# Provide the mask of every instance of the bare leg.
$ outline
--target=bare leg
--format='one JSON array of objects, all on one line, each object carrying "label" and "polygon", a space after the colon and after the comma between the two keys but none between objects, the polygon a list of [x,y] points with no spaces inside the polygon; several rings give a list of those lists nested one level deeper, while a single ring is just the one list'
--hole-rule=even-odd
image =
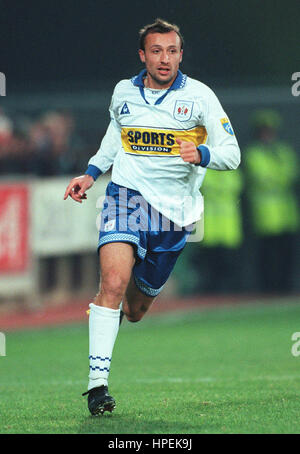
[{"label": "bare leg", "polygon": [[140,291],[135,284],[133,275],[132,274],[125,294],[123,300],[123,305],[122,309],[127,318],[131,322],[135,322],[140,321],[145,314],[148,310],[156,298],[157,297],[151,297],[147,296]]},{"label": "bare leg", "polygon": [[101,247],[100,252],[100,259],[101,275],[99,292],[96,296],[93,303],[90,304],[89,329],[89,355],[90,371],[89,376],[88,391],[103,386],[107,386],[114,344],[118,333],[120,318],[120,311],[119,307],[129,282],[133,266],[135,261],[134,256],[133,246],[125,243],[109,243]]},{"label": "bare leg", "polygon": [[117,243],[109,243],[100,247],[100,267],[101,273],[99,293],[95,296],[94,304],[113,309],[118,309],[124,294],[129,283],[133,267],[135,262],[133,246],[129,244],[115,242]]}]

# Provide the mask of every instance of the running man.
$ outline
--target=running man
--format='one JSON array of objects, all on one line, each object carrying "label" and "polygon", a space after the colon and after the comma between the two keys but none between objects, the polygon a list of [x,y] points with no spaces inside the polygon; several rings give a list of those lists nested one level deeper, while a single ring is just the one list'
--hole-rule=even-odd
[{"label": "running man", "polygon": [[202,83],[183,74],[179,69],[183,54],[183,38],[177,26],[158,19],[153,24],[145,26],[140,32],[139,58],[146,68],[131,79],[120,81],[115,87],[110,106],[111,121],[98,151],[89,161],[85,175],[72,179],[65,192],[64,199],[69,196],[75,201],[81,203],[86,197],[86,191],[92,187],[96,179],[112,166],[112,178],[107,187],[101,219],[98,249],[100,261],[100,282],[99,291],[90,307],[89,324],[89,359],[90,367],[88,387],[88,407],[92,415],[114,410],[115,402],[108,392],[108,380],[113,349],[123,314],[132,322],[140,321],[164,286],[184,246],[195,222],[200,219],[202,208],[200,189],[207,168],[218,170],[232,170],[238,168],[240,161],[240,150],[229,120],[213,91]]}]

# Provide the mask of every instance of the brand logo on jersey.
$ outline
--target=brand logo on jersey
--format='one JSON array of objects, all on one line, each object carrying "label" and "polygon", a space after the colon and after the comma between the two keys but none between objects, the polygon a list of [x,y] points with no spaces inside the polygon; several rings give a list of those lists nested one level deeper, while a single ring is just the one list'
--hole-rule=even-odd
[{"label": "brand logo on jersey", "polygon": [[221,121],[221,123],[226,132],[231,135],[234,135],[234,132],[228,118],[222,118]]},{"label": "brand logo on jersey", "polygon": [[120,115],[129,114],[130,114],[130,112],[126,102],[125,102],[121,110]]},{"label": "brand logo on jersey", "polygon": [[175,104],[174,110],[174,114],[173,114],[175,119],[181,121],[188,121],[191,117],[194,103],[191,101],[181,101],[177,100]]}]

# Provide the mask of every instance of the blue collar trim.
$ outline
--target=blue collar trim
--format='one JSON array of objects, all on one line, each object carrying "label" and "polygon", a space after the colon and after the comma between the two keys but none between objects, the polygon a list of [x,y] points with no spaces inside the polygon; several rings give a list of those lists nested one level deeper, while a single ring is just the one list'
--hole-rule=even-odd
[{"label": "blue collar trim", "polygon": [[[167,92],[158,99],[156,100],[155,105],[158,105],[162,103],[162,102],[170,91],[173,90],[180,89],[184,87],[186,83],[187,76],[182,74],[182,72],[178,70],[177,76],[172,85],[168,88]],[[143,69],[139,74],[131,79],[133,85],[139,87],[140,93],[146,104],[149,104],[145,96],[144,89],[144,82],[143,80],[146,75],[147,71],[146,69]]]}]

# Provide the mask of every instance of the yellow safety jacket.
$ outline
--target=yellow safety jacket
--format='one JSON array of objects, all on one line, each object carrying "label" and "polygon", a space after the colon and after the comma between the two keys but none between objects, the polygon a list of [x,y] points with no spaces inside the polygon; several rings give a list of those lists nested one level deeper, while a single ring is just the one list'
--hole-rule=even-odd
[{"label": "yellow safety jacket", "polygon": [[258,234],[265,235],[275,235],[287,232],[296,232],[299,226],[299,214],[297,204],[297,199],[294,188],[298,175],[298,162],[297,155],[291,146],[282,142],[274,142],[269,145],[259,143],[249,146],[244,153],[244,162],[247,179],[247,196],[250,206],[254,231]]},{"label": "yellow safety jacket", "polygon": [[208,169],[206,175],[202,188],[202,193],[204,197],[204,234],[203,245],[208,246],[223,246],[231,248],[237,247],[241,244],[243,237],[241,208],[240,197],[243,186],[243,178],[239,168],[234,171],[224,172],[219,172]]}]

